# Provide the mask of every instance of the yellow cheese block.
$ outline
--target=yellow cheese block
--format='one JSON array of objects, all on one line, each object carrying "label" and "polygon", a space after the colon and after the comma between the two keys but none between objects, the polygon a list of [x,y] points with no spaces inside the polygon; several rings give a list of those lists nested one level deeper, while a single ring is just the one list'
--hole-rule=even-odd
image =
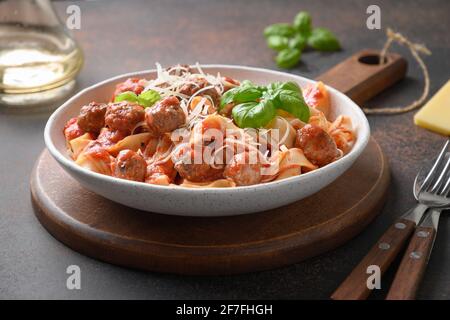
[{"label": "yellow cheese block", "polygon": [[415,124],[430,130],[432,130],[445,135],[450,136],[450,79],[426,104],[415,116],[414,119]]}]

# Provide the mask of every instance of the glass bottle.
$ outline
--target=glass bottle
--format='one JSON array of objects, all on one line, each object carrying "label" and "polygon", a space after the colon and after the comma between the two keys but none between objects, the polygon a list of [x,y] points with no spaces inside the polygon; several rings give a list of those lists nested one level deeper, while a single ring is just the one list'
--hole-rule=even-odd
[{"label": "glass bottle", "polygon": [[51,102],[69,93],[74,86],[76,76],[80,70],[83,63],[83,55],[75,40],[71,37],[64,25],[58,18],[50,0],[0,0],[0,105],[12,107],[26,107]]}]

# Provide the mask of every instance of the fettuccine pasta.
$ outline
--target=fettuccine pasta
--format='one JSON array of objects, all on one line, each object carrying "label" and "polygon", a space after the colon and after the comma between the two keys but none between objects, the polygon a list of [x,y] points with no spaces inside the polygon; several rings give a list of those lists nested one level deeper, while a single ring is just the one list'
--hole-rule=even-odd
[{"label": "fettuccine pasta", "polygon": [[64,132],[69,154],[77,164],[89,170],[118,178],[158,185],[192,188],[230,188],[277,181],[316,170],[337,160],[349,152],[355,143],[356,137],[350,117],[342,115],[329,119],[332,109],[330,96],[325,86],[320,82],[302,89],[295,82],[273,83],[262,86],[220,75],[205,74],[199,66],[177,65],[164,70],[158,63],[156,79],[131,78],[117,85],[111,101],[93,102],[80,108],[80,115],[67,121]]}]

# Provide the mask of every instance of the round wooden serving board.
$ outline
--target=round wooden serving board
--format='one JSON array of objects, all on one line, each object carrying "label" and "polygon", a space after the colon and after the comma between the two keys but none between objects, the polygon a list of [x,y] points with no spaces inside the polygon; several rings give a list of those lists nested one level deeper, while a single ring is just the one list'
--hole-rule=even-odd
[{"label": "round wooden serving board", "polygon": [[56,238],[75,250],[92,257],[111,263],[145,270],[183,274],[231,274],[275,268],[297,262],[339,246],[359,233],[380,211],[389,182],[389,171],[385,157],[375,140],[371,139],[366,150],[351,168],[332,184],[316,194],[296,203],[270,211],[240,216],[205,218],[172,216],[139,211],[113,202],[84,189],[61,168],[46,150],[39,156],[31,178],[31,191],[36,215],[45,228]]}]

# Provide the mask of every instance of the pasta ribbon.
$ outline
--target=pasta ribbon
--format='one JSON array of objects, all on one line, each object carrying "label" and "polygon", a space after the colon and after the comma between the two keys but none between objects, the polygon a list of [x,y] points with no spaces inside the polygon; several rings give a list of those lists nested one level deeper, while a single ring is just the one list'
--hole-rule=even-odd
[{"label": "pasta ribbon", "polygon": [[79,137],[71,140],[68,143],[70,147],[70,151],[72,159],[76,160],[85,147],[89,144],[89,142],[93,141],[93,136],[89,133],[85,133]]},{"label": "pasta ribbon", "polygon": [[145,147],[150,139],[152,134],[148,133],[142,133],[138,134],[130,135],[121,140],[114,145],[108,148],[107,150],[111,155],[116,156],[121,150],[125,150],[128,149],[136,152],[140,149],[146,148]]}]

